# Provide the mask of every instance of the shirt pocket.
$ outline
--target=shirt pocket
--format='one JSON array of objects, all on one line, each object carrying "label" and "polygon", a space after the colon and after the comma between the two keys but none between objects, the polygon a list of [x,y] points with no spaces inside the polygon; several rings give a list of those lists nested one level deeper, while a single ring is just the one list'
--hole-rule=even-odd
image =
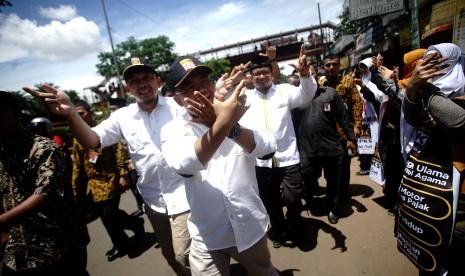
[{"label": "shirt pocket", "polygon": [[136,154],[143,150],[146,145],[150,144],[150,137],[146,130],[134,129],[129,129],[122,132],[127,142],[128,146],[129,152],[133,154]]}]

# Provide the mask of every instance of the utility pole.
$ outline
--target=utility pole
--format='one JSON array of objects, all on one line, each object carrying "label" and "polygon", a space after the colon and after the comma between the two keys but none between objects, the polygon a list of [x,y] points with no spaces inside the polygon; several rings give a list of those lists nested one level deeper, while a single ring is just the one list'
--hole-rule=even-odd
[{"label": "utility pole", "polygon": [[114,66],[115,68],[118,81],[118,85],[120,92],[120,97],[124,99],[125,98],[125,94],[120,74],[116,56],[113,43],[110,26],[109,23],[106,11],[104,0],[101,0],[102,5],[105,19],[106,24],[109,37],[112,51],[113,57]]},{"label": "utility pole", "polygon": [[418,1],[416,0],[412,0],[411,5],[411,22],[412,42],[412,47],[411,45],[412,50],[421,48],[420,47],[420,36],[418,18]]},{"label": "utility pole", "polygon": [[318,1],[317,5],[318,9],[319,22],[320,28],[320,33],[321,41],[322,45],[321,46],[323,50],[323,52],[320,60],[322,60],[325,55],[326,55],[326,51],[325,42],[324,43],[325,38],[323,33],[323,29],[321,19],[320,6]]}]

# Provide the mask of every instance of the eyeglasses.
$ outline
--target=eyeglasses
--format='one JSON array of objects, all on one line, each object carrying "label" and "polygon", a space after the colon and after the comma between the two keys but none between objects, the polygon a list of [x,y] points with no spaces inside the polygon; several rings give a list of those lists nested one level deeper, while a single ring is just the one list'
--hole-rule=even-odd
[{"label": "eyeglasses", "polygon": [[209,78],[207,79],[203,79],[197,84],[191,84],[185,87],[183,87],[176,89],[176,94],[184,94],[191,93],[195,91],[200,91],[205,89],[213,85],[213,81]]},{"label": "eyeglasses", "polygon": [[154,75],[148,75],[146,76],[145,76],[140,79],[133,79],[128,82],[128,85],[132,87],[136,87],[142,84],[145,84],[150,82],[154,79]]},{"label": "eyeglasses", "polygon": [[270,74],[271,72],[271,70],[258,70],[260,71],[255,71],[250,74],[254,77],[260,77],[258,76],[263,75],[265,76]]}]

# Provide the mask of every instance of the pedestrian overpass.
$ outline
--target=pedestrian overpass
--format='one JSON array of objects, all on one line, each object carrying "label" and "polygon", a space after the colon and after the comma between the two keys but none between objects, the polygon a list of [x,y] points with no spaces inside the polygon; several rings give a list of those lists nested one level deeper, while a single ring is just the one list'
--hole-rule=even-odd
[{"label": "pedestrian overpass", "polygon": [[241,63],[245,63],[258,55],[259,52],[264,53],[267,45],[276,47],[277,51],[277,58],[278,62],[294,59],[298,57],[302,43],[304,43],[306,55],[315,58],[315,63],[320,64],[323,56],[329,52],[329,46],[333,43],[335,23],[329,22],[318,25],[282,32],[232,44],[226,45],[197,52],[191,54],[203,61],[214,59],[219,59],[223,58],[229,60],[232,67]]}]

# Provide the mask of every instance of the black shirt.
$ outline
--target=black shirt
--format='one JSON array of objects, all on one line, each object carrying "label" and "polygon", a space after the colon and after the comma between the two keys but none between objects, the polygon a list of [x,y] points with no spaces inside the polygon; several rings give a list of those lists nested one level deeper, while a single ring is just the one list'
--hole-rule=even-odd
[{"label": "black shirt", "polygon": [[298,146],[301,157],[335,156],[344,154],[340,138],[337,131],[336,123],[339,123],[347,137],[352,141],[356,141],[353,130],[353,126],[349,119],[347,110],[342,99],[338,94],[335,89],[328,87],[319,87],[312,101],[305,106],[293,109],[292,113],[294,125],[296,132]]}]

